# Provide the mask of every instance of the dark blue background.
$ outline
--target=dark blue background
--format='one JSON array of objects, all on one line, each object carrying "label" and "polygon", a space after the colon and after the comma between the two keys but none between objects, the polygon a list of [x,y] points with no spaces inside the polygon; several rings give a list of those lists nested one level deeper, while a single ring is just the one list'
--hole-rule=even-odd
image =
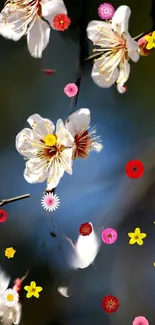
[{"label": "dark blue background", "polygon": [[[1,116],[0,139],[0,198],[3,199],[27,193],[31,194],[31,198],[4,206],[9,215],[7,222],[0,225],[0,265],[11,275],[12,280],[24,274],[30,268],[30,273],[24,283],[28,284],[32,280],[44,288],[38,300],[34,298],[26,299],[24,289],[22,293],[23,311],[22,325],[62,325],[95,325],[130,325],[136,316],[143,315],[154,325],[155,275],[154,261],[155,229],[155,147],[155,54],[142,59],[136,64],[132,64],[131,74],[128,83],[128,92],[123,95],[118,94],[115,88],[105,89],[99,88],[90,80],[91,65],[85,71],[80,90],[77,108],[88,107],[91,112],[92,126],[96,125],[103,142],[104,149],[100,154],[92,153],[87,161],[81,160],[74,162],[73,176],[65,175],[56,190],[61,200],[61,207],[53,214],[47,213],[41,208],[40,201],[46,184],[34,185],[29,184],[23,179],[24,161],[15,148],[15,138],[18,132],[27,126],[26,119],[35,112],[54,121],[60,118],[65,119],[70,112],[70,99],[62,92],[65,85],[76,80],[77,74],[79,47],[77,27],[63,34],[51,30],[51,40],[41,60],[33,59],[28,52],[25,38],[18,42],[8,41],[0,36],[0,67],[1,75],[0,94]],[[70,250],[69,245],[62,236],[66,235],[76,241],[80,224],[86,221],[91,221],[99,235],[103,227],[112,227],[117,229],[119,238],[115,245],[102,245],[95,262],[95,267],[91,266],[85,270],[70,271],[68,265]],[[131,36],[150,30],[152,22],[150,16],[151,1],[134,1],[112,1],[116,8],[122,4],[130,5],[132,12],[130,26]],[[145,166],[145,174],[141,179],[135,180],[128,179],[125,175],[124,166],[129,159],[141,159]],[[120,307],[117,313],[109,316],[101,309],[101,301],[104,296],[110,294],[117,296],[120,302]],[[142,247],[135,245],[130,247],[127,233],[139,226],[147,235]],[[87,21],[97,18],[97,8],[101,1],[89,1],[87,9]],[[79,18],[77,6],[68,0],[67,6],[74,26]],[[59,285],[65,285],[69,287],[70,298],[66,299],[58,294],[56,290]],[[17,251],[14,259],[7,259],[4,255],[5,247],[13,246]],[[57,69],[57,74],[51,77],[41,71],[46,68]],[[53,230],[53,218],[58,231],[56,239],[51,237],[49,232]]]}]

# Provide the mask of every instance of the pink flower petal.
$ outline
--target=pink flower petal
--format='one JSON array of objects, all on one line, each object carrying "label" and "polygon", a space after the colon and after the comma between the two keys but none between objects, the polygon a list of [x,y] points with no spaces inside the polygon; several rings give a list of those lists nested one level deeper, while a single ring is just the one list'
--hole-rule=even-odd
[{"label": "pink flower petal", "polygon": [[101,19],[106,20],[110,20],[113,16],[115,11],[113,6],[109,3],[102,3],[98,8],[98,14]]},{"label": "pink flower petal", "polygon": [[48,75],[54,75],[56,72],[56,70],[48,69],[43,69],[43,72]]},{"label": "pink flower petal", "polygon": [[116,239],[117,241],[118,236],[117,231],[115,229],[111,228],[107,228],[103,230],[101,235],[102,239],[103,242],[107,244],[111,244],[115,243]]},{"label": "pink flower petal", "polygon": [[69,97],[73,97],[77,94],[78,90],[78,89],[77,85],[73,83],[70,83],[66,85],[64,89],[64,93]]},{"label": "pink flower petal", "polygon": [[149,323],[147,319],[143,316],[139,316],[135,317],[135,318],[132,324],[135,325],[149,325]]}]

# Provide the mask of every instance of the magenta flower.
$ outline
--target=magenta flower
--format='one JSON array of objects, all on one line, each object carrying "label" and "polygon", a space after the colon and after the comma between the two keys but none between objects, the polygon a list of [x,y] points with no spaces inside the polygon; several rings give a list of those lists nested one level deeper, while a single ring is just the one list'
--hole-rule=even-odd
[{"label": "magenta flower", "polygon": [[64,89],[64,93],[69,97],[73,97],[77,94],[78,90],[78,86],[77,88],[76,84],[72,83],[70,83],[66,85]]},{"label": "magenta flower", "polygon": [[103,230],[102,233],[101,238],[102,236],[102,241],[107,244],[111,244],[115,243],[116,239],[117,241],[118,236],[117,231],[115,229],[111,228],[107,228]]},{"label": "magenta flower", "polygon": [[101,4],[98,8],[98,14],[101,19],[106,20],[110,20],[113,16],[115,11],[113,6],[109,3],[105,3]]},{"label": "magenta flower", "polygon": [[143,316],[139,316],[135,317],[135,318],[133,322],[133,325],[149,325],[149,323],[147,319]]}]

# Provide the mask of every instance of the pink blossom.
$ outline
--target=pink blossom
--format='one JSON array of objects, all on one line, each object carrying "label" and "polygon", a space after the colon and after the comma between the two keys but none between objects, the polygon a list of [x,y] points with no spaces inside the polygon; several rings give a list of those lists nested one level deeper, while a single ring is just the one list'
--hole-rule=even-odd
[{"label": "pink blossom", "polygon": [[107,244],[112,244],[117,240],[118,236],[117,231],[115,229],[111,228],[107,228],[103,230],[102,233],[101,238],[102,236],[102,241]]},{"label": "pink blossom", "polygon": [[50,212],[51,211],[52,211],[56,210],[59,206],[60,202],[59,197],[55,194],[51,193],[48,193],[44,194],[44,195],[41,200],[41,204],[44,209]]},{"label": "pink blossom", "polygon": [[101,4],[98,8],[98,14],[101,19],[106,20],[110,20],[113,16],[115,11],[113,6],[109,3],[105,3]]},{"label": "pink blossom", "polygon": [[78,90],[78,86],[77,88],[76,84],[72,83],[70,83],[66,85],[64,89],[64,93],[69,97],[73,97],[77,94]]},{"label": "pink blossom", "polygon": [[143,316],[139,316],[135,317],[135,318],[133,322],[133,325],[149,325],[149,323],[147,319]]}]

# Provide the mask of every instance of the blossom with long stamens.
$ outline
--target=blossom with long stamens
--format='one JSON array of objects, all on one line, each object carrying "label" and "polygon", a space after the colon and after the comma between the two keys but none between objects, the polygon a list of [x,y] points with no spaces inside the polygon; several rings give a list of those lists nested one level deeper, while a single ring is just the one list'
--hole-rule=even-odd
[{"label": "blossom with long stamens", "polygon": [[94,150],[98,152],[102,149],[103,145],[102,147],[101,141],[99,136],[96,136],[96,130],[94,129],[90,130],[90,113],[89,109],[85,108],[81,108],[69,116],[66,122],[66,127],[68,130],[72,135],[74,139],[73,150],[73,159],[82,158],[87,158],[89,155],[90,151]]},{"label": "blossom with long stamens", "polygon": [[51,190],[57,186],[59,182],[65,171],[70,174],[72,174],[72,147],[74,140],[72,136],[69,132],[65,127],[63,122],[60,118],[57,122],[56,127],[56,132],[53,122],[47,119],[43,118],[39,114],[34,114],[28,118],[27,122],[31,125],[32,130],[28,128],[23,129],[16,137],[16,148],[21,155],[28,159],[24,173],[24,177],[28,183],[43,183],[47,178],[47,190]]},{"label": "blossom with long stamens", "polygon": [[91,75],[93,80],[99,87],[108,88],[112,86],[116,81],[118,90],[121,94],[126,91],[126,87],[124,85],[128,79],[130,72],[130,68],[129,59],[132,59],[132,61],[137,62],[139,58],[138,49],[138,45],[136,41],[129,35],[128,30],[128,24],[131,13],[129,6],[121,5],[115,12],[113,16],[111,21],[107,22],[99,21],[91,21],[88,25],[87,30],[87,34],[89,39],[100,48],[94,49],[94,52],[101,53],[100,57],[95,60],[92,71]]},{"label": "blossom with long stamens", "polygon": [[[63,0],[7,0],[7,1],[0,15],[0,34],[6,38],[11,39],[18,41],[23,35],[27,35],[27,43],[28,49],[32,57],[41,58],[43,50],[45,49],[49,41],[50,35],[50,27],[56,29],[53,21],[55,16],[59,14],[63,14],[67,15],[67,10],[64,4]],[[42,20],[43,17],[46,21]]]}]

